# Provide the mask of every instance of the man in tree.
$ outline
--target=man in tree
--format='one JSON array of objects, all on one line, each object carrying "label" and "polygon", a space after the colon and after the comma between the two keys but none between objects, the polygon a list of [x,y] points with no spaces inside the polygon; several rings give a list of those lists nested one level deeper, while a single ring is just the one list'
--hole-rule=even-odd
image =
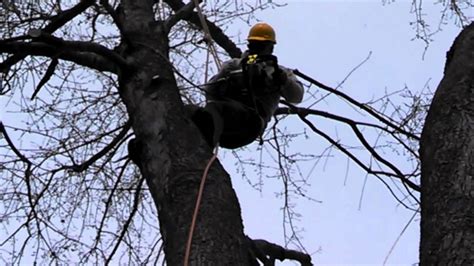
[{"label": "man in tree", "polygon": [[223,147],[233,149],[247,145],[261,135],[277,107],[281,97],[292,103],[301,103],[303,96],[303,87],[291,70],[278,65],[277,57],[272,54],[276,41],[274,28],[265,23],[258,23],[250,29],[248,37],[248,49],[241,58],[235,58],[225,62],[218,74],[211,78],[206,88],[206,95],[207,103],[205,107],[195,110],[193,114],[193,120],[199,128],[209,145],[213,147],[218,144]]}]

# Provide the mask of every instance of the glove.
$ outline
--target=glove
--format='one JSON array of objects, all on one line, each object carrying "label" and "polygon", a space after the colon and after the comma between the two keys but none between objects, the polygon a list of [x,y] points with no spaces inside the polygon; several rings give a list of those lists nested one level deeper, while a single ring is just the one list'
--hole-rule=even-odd
[{"label": "glove", "polygon": [[287,83],[288,79],[288,77],[285,71],[278,67],[276,67],[273,74],[273,79],[275,84],[280,85],[284,85]]}]

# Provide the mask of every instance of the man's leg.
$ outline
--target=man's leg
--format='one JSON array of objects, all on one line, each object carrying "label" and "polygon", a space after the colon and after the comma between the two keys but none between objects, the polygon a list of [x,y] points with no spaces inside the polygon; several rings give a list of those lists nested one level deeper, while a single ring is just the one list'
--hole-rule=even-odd
[{"label": "man's leg", "polygon": [[211,147],[215,147],[219,143],[221,147],[232,149],[238,148],[246,145],[252,142],[260,135],[263,130],[263,121],[256,112],[238,101],[218,101],[210,102],[203,108],[200,107],[193,111],[192,116],[192,120],[198,127],[208,143]]},{"label": "man's leg", "polygon": [[198,128],[201,134],[209,145],[210,146],[212,147],[213,124],[211,115],[205,111],[203,107],[193,106],[195,105],[191,105],[189,106],[185,106],[186,111],[190,113],[190,115],[191,119]]},{"label": "man's leg", "polygon": [[263,121],[256,111],[241,103],[236,101],[232,101],[222,105],[224,124],[223,131],[219,142],[221,147],[232,149],[239,148],[249,144],[255,140],[260,135],[263,130]]}]

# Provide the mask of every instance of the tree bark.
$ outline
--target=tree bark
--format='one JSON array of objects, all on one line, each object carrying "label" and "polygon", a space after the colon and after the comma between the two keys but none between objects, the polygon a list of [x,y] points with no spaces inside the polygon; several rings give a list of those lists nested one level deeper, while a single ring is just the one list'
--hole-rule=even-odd
[{"label": "tree bark", "polygon": [[[182,265],[185,247],[199,184],[205,167],[212,154],[210,149],[200,135],[198,130],[185,114],[168,55],[169,50],[167,32],[162,22],[154,21],[151,6],[153,1],[139,0],[128,0],[121,3],[118,13],[125,43],[122,56],[135,67],[133,72],[119,74],[121,96],[126,105],[137,140],[142,144],[139,166],[142,174],[146,179],[157,208],[167,265]],[[239,203],[231,184],[230,177],[216,160],[209,172],[196,225],[191,252],[190,265],[248,265],[250,260],[248,239],[244,235]]]},{"label": "tree bark", "polygon": [[428,113],[421,137],[420,149],[421,161],[421,228],[420,265],[474,265],[474,22],[462,31],[455,41],[447,55],[444,77],[438,87]]}]

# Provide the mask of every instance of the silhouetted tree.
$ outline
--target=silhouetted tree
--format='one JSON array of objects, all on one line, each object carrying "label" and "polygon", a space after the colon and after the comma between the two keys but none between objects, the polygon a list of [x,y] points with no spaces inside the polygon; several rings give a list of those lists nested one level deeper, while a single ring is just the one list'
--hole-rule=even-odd
[{"label": "silhouetted tree", "polygon": [[421,230],[420,263],[424,265],[474,265],[474,117],[474,23],[470,23],[458,36],[447,55],[444,76],[437,89],[427,116],[421,138],[420,148],[421,162]]},{"label": "silhouetted tree", "polygon": [[[200,104],[203,99],[200,85],[209,71],[215,70],[204,61],[210,45],[217,44],[216,52],[220,56],[240,57],[241,51],[228,35],[224,33],[226,23],[237,18],[251,21],[255,10],[275,5],[258,1],[253,6],[241,1],[211,1],[206,5],[204,23],[200,19],[193,0],[186,4],[180,0],[62,1],[2,1],[0,22],[0,60],[1,94],[18,102],[18,120],[26,120],[24,126],[0,124],[3,139],[0,148],[2,157],[0,189],[2,226],[5,233],[0,244],[6,252],[0,258],[10,263],[19,263],[31,254],[35,261],[52,262],[108,263],[113,261],[136,264],[157,262],[162,248],[168,265],[182,265],[185,246],[201,176],[212,153],[185,111],[184,104]],[[310,159],[316,161],[327,154],[292,153],[287,149],[290,140],[301,134],[286,131],[278,126],[280,121],[288,116],[298,117],[313,132],[329,143],[328,150],[336,148],[369,174],[380,179],[399,202],[408,208],[417,209],[419,168],[418,151],[419,133],[427,105],[416,95],[409,95],[414,100],[409,106],[393,108],[388,95],[376,101],[363,103],[338,90],[301,74],[300,76],[319,88],[320,92],[311,94],[310,107],[296,107],[284,102],[262,140],[265,149],[275,154],[276,173],[284,180],[283,195],[288,199],[295,195],[307,197],[304,190],[305,178],[300,174],[292,174],[292,168],[298,161]],[[212,166],[208,176],[193,241],[190,263],[197,265],[253,265],[259,260],[269,265],[276,259],[295,259],[308,266],[311,258],[303,252],[288,250],[263,240],[252,240],[244,234],[239,205],[229,177],[217,160]],[[329,95],[341,99],[366,116],[346,117],[316,109],[313,105]],[[314,125],[316,118],[347,125],[359,144],[340,139],[332,133]],[[137,169],[127,157],[126,143],[133,136],[143,144]],[[405,170],[390,159],[394,153],[402,154],[414,162],[412,168]],[[285,200],[285,218],[291,220],[294,214],[289,203]],[[249,164],[263,168],[262,162],[239,160],[242,165]],[[293,230],[287,240],[298,239]],[[31,143],[19,145],[19,137]],[[379,143],[384,138],[390,145]]]}]

